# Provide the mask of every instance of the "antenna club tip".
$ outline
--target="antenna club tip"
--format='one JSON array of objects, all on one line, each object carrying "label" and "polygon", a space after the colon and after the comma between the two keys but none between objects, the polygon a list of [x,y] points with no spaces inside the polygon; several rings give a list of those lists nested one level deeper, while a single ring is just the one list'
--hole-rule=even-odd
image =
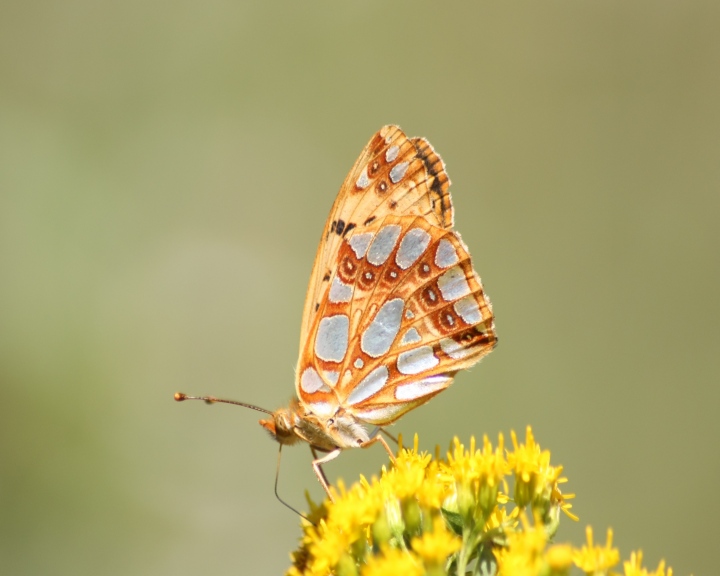
[{"label": "antenna club tip", "polygon": [[187,396],[183,393],[179,392],[176,392],[174,395],[174,399],[179,402],[186,400]]}]

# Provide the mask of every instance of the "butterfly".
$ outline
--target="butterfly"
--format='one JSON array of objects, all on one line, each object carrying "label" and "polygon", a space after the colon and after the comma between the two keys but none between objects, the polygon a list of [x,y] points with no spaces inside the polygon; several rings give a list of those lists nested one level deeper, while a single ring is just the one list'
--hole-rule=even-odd
[{"label": "butterfly", "polygon": [[329,497],[333,498],[321,465],[337,457],[344,449],[381,443],[393,459],[393,454],[380,432],[388,425],[448,387],[458,371],[474,365],[497,344],[492,306],[472,265],[467,248],[453,227],[453,207],[449,191],[450,182],[443,161],[425,138],[408,138],[399,127],[390,125],[380,129],[366,145],[342,185],[325,224],[309,282],[301,325],[300,348],[295,380],[296,398],[285,408],[272,412],[245,403],[175,394],[177,400],[198,399],[238,404],[271,414],[259,422],[281,446],[304,441],[312,447],[314,471]]}]

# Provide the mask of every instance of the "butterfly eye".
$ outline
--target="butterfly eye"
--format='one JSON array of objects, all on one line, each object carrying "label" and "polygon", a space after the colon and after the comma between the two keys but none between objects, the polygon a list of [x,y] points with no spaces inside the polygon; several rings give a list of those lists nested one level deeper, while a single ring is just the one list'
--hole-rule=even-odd
[{"label": "butterfly eye", "polygon": [[333,425],[335,422],[334,418],[331,418],[327,420],[327,424],[329,425]]}]

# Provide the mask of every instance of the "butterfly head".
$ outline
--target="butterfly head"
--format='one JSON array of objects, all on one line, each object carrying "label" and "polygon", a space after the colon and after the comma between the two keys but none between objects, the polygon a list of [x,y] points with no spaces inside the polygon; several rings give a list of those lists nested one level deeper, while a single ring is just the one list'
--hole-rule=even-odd
[{"label": "butterfly head", "polygon": [[272,438],[282,444],[294,444],[301,440],[320,450],[329,451],[338,448],[342,449],[359,446],[370,439],[365,427],[352,416],[339,411],[329,417],[318,415],[306,408],[297,400],[293,400],[289,407],[280,409],[272,413],[272,418],[260,420],[260,424],[268,431]]},{"label": "butterfly head", "polygon": [[293,403],[289,407],[279,409],[272,413],[270,419],[263,419],[259,421],[260,425],[268,431],[272,438],[281,444],[286,445],[290,445],[294,444],[301,439],[296,432],[296,426],[298,418],[298,414]]}]

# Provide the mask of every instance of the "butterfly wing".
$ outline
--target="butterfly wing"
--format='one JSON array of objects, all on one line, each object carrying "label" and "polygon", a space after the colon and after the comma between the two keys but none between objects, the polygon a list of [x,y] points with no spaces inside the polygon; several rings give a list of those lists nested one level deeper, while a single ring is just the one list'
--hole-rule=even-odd
[{"label": "butterfly wing", "polygon": [[[373,138],[349,175],[334,206],[319,249],[307,301],[311,306],[303,331],[296,383],[297,396],[316,413],[331,415],[339,405],[365,423],[387,424],[449,386],[455,373],[479,361],[496,343],[492,311],[460,236],[452,231],[452,208],[448,191],[449,182],[441,161],[424,139],[408,140],[396,127],[386,127]],[[407,166],[396,170],[398,158],[409,158]],[[390,183],[381,198],[377,192],[381,183]],[[405,184],[405,178],[416,161],[420,163]],[[354,223],[357,215],[365,217],[361,224]],[[373,167],[385,160],[383,169]],[[391,146],[400,141],[396,153]],[[426,167],[428,157],[434,169]]]},{"label": "butterfly wing", "polygon": [[340,405],[363,421],[373,424],[387,424],[449,386],[455,373],[476,363],[494,347],[496,340],[491,305],[473,268],[466,248],[456,232],[431,225],[425,218],[412,216],[387,216],[375,225],[363,228],[346,238],[341,245],[326,297],[322,300],[299,366],[298,395],[304,403],[315,406],[319,403],[329,411]]},{"label": "butterfly wing", "polygon": [[363,150],[341,187],[322,234],[308,288],[301,326],[300,351],[301,355],[318,311],[319,303],[329,286],[328,282],[336,261],[339,248],[343,240],[355,230],[370,225],[389,214],[422,216],[434,225],[444,228],[451,228],[453,224],[453,210],[449,192],[450,181],[445,171],[443,162],[424,138],[408,138],[398,126],[385,126],[374,135]]}]

